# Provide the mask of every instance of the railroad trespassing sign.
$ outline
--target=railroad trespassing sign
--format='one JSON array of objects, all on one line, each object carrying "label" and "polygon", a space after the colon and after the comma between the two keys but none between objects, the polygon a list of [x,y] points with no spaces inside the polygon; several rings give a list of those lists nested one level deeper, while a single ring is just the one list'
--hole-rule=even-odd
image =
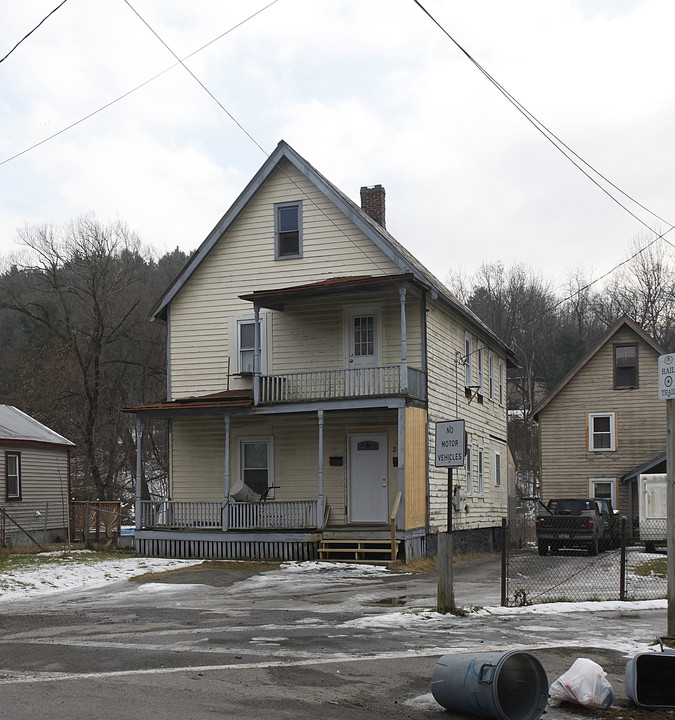
[{"label": "railroad trespassing sign", "polygon": [[465,458],[465,420],[455,420],[451,421],[436,422],[435,453],[435,466],[451,468],[464,466]]},{"label": "railroad trespassing sign", "polygon": [[675,399],[675,353],[660,355],[658,359],[658,390],[660,399]]}]

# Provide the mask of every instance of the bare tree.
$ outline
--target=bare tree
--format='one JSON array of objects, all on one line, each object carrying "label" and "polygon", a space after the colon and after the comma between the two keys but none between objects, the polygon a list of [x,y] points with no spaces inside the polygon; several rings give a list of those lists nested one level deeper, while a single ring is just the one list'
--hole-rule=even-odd
[{"label": "bare tree", "polygon": [[27,257],[19,272],[3,276],[0,285],[0,307],[19,313],[28,323],[46,330],[42,347],[25,359],[20,373],[23,392],[48,415],[60,414],[56,425],[79,446],[74,463],[76,486],[85,495],[105,499],[119,497],[124,485],[130,482],[128,453],[120,440],[129,421],[118,412],[125,401],[139,394],[138,379],[149,372],[161,377],[164,362],[161,332],[147,325],[145,315],[149,303],[147,285],[143,280],[149,260],[142,254],[139,238],[120,222],[102,224],[93,216],[84,216],[58,229],[46,225],[26,227],[20,233]]}]

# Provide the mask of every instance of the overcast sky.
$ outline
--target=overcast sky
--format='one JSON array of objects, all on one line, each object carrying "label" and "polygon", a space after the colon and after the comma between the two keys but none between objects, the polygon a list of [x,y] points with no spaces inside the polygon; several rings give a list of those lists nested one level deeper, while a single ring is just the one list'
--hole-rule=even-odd
[{"label": "overcast sky", "polygon": [[[4,161],[113,101],[176,62],[132,7],[179,57],[186,57],[265,7],[271,0],[69,0],[0,64],[0,254],[16,251],[17,227],[46,221],[56,224],[92,211],[103,221],[120,218],[160,253],[177,247],[189,252],[199,245],[282,138],[355,201],[361,185],[380,183],[387,189],[387,229],[440,278],[459,271],[471,275],[483,262],[526,263],[559,286],[567,273],[581,266],[600,276],[626,256],[632,239],[646,229],[583,176],[500,94],[412,0],[279,0],[186,61],[191,70],[265,152],[263,152],[180,65],[75,127],[8,162]],[[670,0],[424,0],[423,4],[447,30],[514,97],[584,159],[644,205],[670,223],[675,177],[675,84],[672,80],[675,4]],[[57,6],[61,0],[0,1],[0,58]],[[651,227],[670,227],[637,209]]]}]

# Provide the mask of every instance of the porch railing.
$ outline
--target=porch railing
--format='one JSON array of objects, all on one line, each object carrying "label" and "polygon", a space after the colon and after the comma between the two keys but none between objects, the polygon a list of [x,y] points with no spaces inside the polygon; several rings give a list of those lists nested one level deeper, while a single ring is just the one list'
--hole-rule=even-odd
[{"label": "porch railing", "polygon": [[[317,500],[299,501],[231,502],[226,505],[221,501],[141,501],[141,529],[216,529],[239,530],[302,530],[319,528],[318,505]],[[225,507],[228,514],[224,518]]]},{"label": "porch railing", "polygon": [[408,369],[407,376],[409,386],[404,389],[402,381],[400,364],[373,367],[299,372],[260,376],[260,403],[264,404],[361,397],[398,395],[404,393],[413,394],[420,397],[425,397],[424,373],[418,370]]}]

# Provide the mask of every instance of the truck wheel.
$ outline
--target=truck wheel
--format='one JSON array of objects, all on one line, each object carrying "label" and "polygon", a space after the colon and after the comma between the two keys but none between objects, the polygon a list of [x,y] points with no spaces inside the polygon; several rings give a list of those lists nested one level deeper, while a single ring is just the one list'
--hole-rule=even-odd
[{"label": "truck wheel", "polygon": [[548,551],[548,543],[544,541],[539,541],[538,544],[538,549],[539,555],[546,555]]},{"label": "truck wheel", "polygon": [[592,556],[594,556],[598,554],[599,545],[597,536],[590,544],[588,550],[588,554]]}]

